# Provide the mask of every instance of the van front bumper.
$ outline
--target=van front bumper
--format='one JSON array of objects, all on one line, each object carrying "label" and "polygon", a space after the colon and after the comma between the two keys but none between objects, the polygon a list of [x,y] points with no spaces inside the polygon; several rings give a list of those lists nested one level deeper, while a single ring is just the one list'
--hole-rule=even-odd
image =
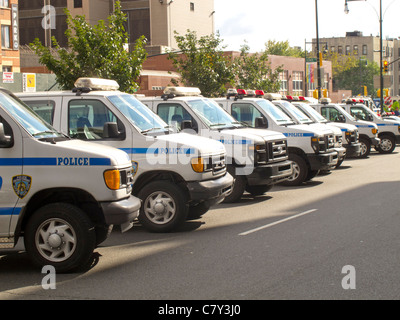
[{"label": "van front bumper", "polygon": [[189,193],[191,202],[197,203],[202,202],[207,202],[211,206],[219,203],[223,201],[225,197],[231,193],[234,181],[234,179],[228,172],[223,176],[217,179],[202,181],[198,181],[188,182],[187,186]]},{"label": "van front bumper", "polygon": [[105,219],[105,223],[108,225],[120,225],[122,230],[125,231],[129,230],[132,226],[133,221],[138,217],[141,204],[141,200],[131,195],[128,198],[121,200],[110,202],[100,202],[102,208]]},{"label": "van front bumper", "polygon": [[339,159],[338,154],[335,150],[335,152],[331,152],[323,154],[308,154],[307,156],[310,164],[311,170],[330,170],[336,166]]},{"label": "van front bumper", "polygon": [[359,157],[361,152],[360,146],[362,145],[359,143],[351,143],[351,144],[344,145],[345,149],[346,147],[346,156],[349,157]]},{"label": "van front bumper", "polygon": [[286,160],[281,162],[270,164],[258,166],[254,168],[252,172],[247,177],[247,182],[249,186],[264,185],[269,185],[278,183],[287,180],[293,173],[293,162],[289,160]]}]

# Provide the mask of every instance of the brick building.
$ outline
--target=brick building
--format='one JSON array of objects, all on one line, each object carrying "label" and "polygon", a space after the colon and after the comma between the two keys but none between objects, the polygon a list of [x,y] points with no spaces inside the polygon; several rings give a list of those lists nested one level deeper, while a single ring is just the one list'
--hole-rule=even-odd
[{"label": "brick building", "polygon": [[1,49],[0,66],[1,64],[1,72],[20,72],[20,62],[19,39],[19,33],[18,26],[19,22],[18,17],[18,0],[0,0],[0,7]]}]

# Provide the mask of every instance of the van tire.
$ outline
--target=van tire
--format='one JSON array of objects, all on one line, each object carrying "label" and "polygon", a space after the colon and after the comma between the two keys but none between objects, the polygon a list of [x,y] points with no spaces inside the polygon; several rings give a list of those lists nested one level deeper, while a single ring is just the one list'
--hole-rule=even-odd
[{"label": "van tire", "polygon": [[154,181],[144,186],[139,192],[137,196],[143,201],[138,218],[144,228],[151,232],[161,233],[162,232],[170,232],[178,228],[187,220],[188,212],[188,205],[183,190],[176,185],[169,181]]},{"label": "van tire", "polygon": [[360,150],[360,158],[365,158],[370,154],[371,148],[371,143],[369,139],[362,137],[359,139],[360,145],[361,143]]},{"label": "van tire", "polygon": [[306,161],[299,155],[292,153],[293,154],[289,154],[289,160],[293,161],[293,168],[294,172],[292,176],[287,180],[283,182],[282,181],[282,185],[289,186],[297,186],[303,183],[307,179],[309,170]]},{"label": "van tire", "polygon": [[[381,141],[379,145],[377,147],[377,151],[382,154],[388,154],[393,152],[396,146],[396,142],[394,137],[390,136],[390,135],[385,134],[381,136],[380,137]],[[383,148],[382,146],[383,143]]]},{"label": "van tire", "polygon": [[225,198],[222,203],[232,203],[236,202],[240,200],[245,190],[247,183],[247,179],[242,175],[236,175],[236,167],[232,166],[227,166],[227,170],[229,174],[231,174],[234,179],[234,182],[231,193],[227,196]]},{"label": "van tire", "polygon": [[38,266],[51,265],[60,273],[75,272],[87,268],[92,261],[93,254],[96,244],[96,235],[94,225],[89,218],[86,213],[76,206],[66,203],[52,203],[38,209],[30,218],[25,229],[24,240],[25,248],[34,264]]}]

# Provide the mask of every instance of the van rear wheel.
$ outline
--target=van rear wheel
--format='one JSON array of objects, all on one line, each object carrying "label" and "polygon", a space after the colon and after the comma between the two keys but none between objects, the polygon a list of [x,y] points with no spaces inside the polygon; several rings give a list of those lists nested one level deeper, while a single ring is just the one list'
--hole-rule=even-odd
[{"label": "van rear wheel", "polygon": [[395,138],[389,135],[383,135],[380,137],[381,141],[380,143],[377,147],[377,151],[380,153],[384,154],[388,154],[393,152],[396,146],[396,143]]}]

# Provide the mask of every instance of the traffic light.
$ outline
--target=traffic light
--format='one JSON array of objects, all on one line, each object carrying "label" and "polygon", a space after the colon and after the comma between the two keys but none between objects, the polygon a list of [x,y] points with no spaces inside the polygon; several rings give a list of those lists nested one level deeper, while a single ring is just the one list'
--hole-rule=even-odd
[{"label": "traffic light", "polygon": [[327,98],[328,96],[328,90],[327,89],[323,89],[323,97]]},{"label": "traffic light", "polygon": [[319,98],[318,95],[318,90],[314,90],[313,93],[313,98],[318,99]]},{"label": "traffic light", "polygon": [[364,90],[364,96],[368,96],[368,93],[367,86],[363,86]]},{"label": "traffic light", "polygon": [[389,70],[388,66],[388,62],[389,61],[385,60],[383,62],[383,70],[384,72],[388,72],[388,68]]},{"label": "traffic light", "polygon": [[380,97],[381,95],[381,91],[379,88],[377,91],[377,97]]}]

